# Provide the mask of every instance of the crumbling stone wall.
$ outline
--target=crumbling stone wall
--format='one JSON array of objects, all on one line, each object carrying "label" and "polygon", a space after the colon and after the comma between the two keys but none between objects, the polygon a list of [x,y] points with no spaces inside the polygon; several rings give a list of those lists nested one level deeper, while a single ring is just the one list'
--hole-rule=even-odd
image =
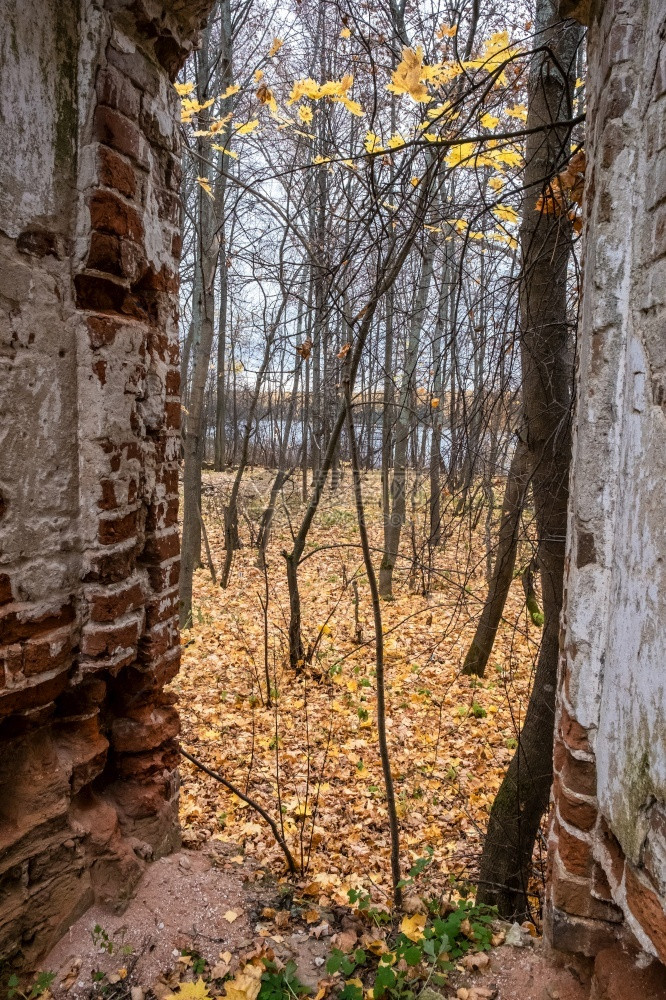
[{"label": "crumbling stone wall", "polygon": [[568,0],[561,7],[589,22],[586,211],[582,323],[579,338],[579,374],[555,755],[554,820],[550,836],[549,932],[555,947],[591,956],[615,941],[628,941],[666,963],[666,508],[664,489],[666,478],[666,9],[662,0],[610,0],[577,4]]},{"label": "crumbling stone wall", "polygon": [[180,166],[173,78],[193,43],[213,0],[2,0],[0,115],[3,140],[0,177],[0,957],[32,964],[96,897],[122,906],[148,860],[168,851],[177,843],[177,712],[164,686],[178,671],[177,590],[178,573],[177,482],[179,403],[177,316]]}]

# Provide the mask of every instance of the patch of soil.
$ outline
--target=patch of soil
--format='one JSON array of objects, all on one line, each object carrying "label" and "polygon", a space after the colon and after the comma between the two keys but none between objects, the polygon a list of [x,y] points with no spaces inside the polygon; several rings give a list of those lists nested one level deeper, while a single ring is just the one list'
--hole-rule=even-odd
[{"label": "patch of soil", "polygon": [[[525,947],[500,946],[490,953],[490,964],[483,971],[466,976],[458,985],[460,1000],[484,1000],[491,997],[495,1000],[590,1000],[590,983],[572,966],[553,964],[540,939]],[[468,998],[463,998],[462,989],[470,990]]]},{"label": "patch of soil", "polygon": [[[55,1000],[90,1000],[96,978],[104,985],[93,992],[110,1000],[140,1000],[153,996],[160,1000],[177,988],[182,979],[197,979],[197,961],[206,960],[208,977],[217,967],[220,980],[228,972],[234,973],[245,959],[268,945],[283,963],[292,958],[297,962],[299,979],[317,991],[317,982],[325,977],[325,961],[340,914],[320,912],[321,923],[316,929],[303,923],[297,911],[291,909],[290,886],[280,884],[239,856],[231,857],[227,846],[212,840],[202,852],[183,850],[150,865],[133,900],[121,916],[99,906],[92,907],[70,929],[42,963],[42,968],[57,974],[50,991]],[[434,996],[469,1000],[589,1000],[589,988],[572,967],[553,966],[539,941],[529,941],[523,935],[524,947],[499,946],[490,953],[490,963],[480,971],[455,974],[449,987]],[[342,927],[350,919],[342,917]]]}]

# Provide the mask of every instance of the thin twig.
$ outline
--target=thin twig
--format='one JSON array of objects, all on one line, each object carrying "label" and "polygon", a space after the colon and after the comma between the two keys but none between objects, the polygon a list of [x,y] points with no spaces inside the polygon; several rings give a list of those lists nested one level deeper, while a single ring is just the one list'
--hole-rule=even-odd
[{"label": "thin twig", "polygon": [[198,768],[219,782],[258,812],[270,827],[277,842],[284,854],[290,873],[296,874],[297,870],[293,857],[286,843],[274,821],[266,811],[260,805],[225,778],[186,751],[181,746],[180,753]]}]

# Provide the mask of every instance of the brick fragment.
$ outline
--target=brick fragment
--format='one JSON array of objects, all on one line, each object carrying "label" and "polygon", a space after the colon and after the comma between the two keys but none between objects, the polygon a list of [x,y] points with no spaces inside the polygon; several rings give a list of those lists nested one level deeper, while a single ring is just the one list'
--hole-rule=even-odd
[{"label": "brick fragment", "polygon": [[138,119],[141,105],[141,96],[140,92],[127,77],[111,64],[107,64],[98,74],[96,86],[99,104],[107,106],[134,120]]},{"label": "brick fragment", "polygon": [[143,240],[144,234],[143,223],[135,207],[111,191],[97,189],[90,199],[90,213],[92,229],[111,234],[121,238],[129,238],[138,242]]},{"label": "brick fragment", "polygon": [[128,540],[134,537],[140,529],[140,519],[138,510],[134,510],[118,517],[105,517],[99,520],[98,538],[102,545],[114,545]]},{"label": "brick fragment", "polygon": [[590,753],[591,747],[589,742],[587,730],[569,714],[565,704],[562,702],[560,706],[560,732],[565,743],[570,749],[584,751]]},{"label": "brick fragment", "polygon": [[103,186],[113,188],[129,199],[134,199],[139,187],[135,171],[131,164],[118,153],[107,146],[101,144],[98,148],[98,180]]},{"label": "brick fragment", "polygon": [[632,865],[627,863],[625,871],[625,884],[627,904],[633,915],[652,942],[661,961],[666,964],[666,900],[661,900],[654,891],[638,878]]},{"label": "brick fragment", "polygon": [[594,797],[596,793],[596,767],[593,761],[574,757],[562,740],[556,740],[554,754],[554,769],[558,773],[563,785],[571,791],[580,795]]},{"label": "brick fragment", "polygon": [[98,104],[95,114],[95,126],[96,136],[100,142],[110,146],[118,152],[127,156],[133,160],[144,169],[149,168],[145,153],[145,143],[141,132],[137,125],[128,118],[113,109]]},{"label": "brick fragment", "polygon": [[119,623],[111,627],[92,623],[84,627],[83,632],[81,646],[82,653],[86,656],[95,657],[103,656],[108,657],[125,650],[133,649],[137,644],[141,629],[141,618],[135,618],[131,620]]},{"label": "brick fragment", "polygon": [[75,614],[73,604],[70,600],[59,606],[55,606],[48,610],[41,610],[33,605],[17,603],[7,604],[0,611],[0,645],[7,645],[29,639],[34,636],[40,635],[73,622]]},{"label": "brick fragment", "polygon": [[593,862],[589,840],[572,835],[564,826],[560,825],[558,832],[558,852],[563,865],[569,873],[580,878],[588,878],[591,874]]},{"label": "brick fragment", "polygon": [[593,828],[597,820],[598,812],[596,804],[592,801],[578,798],[564,788],[558,776],[556,774],[553,785],[553,793],[560,817],[570,825],[587,832]]},{"label": "brick fragment", "polygon": [[66,626],[28,640],[25,644],[23,650],[23,672],[27,677],[65,667],[72,661],[73,638],[71,626]]},{"label": "brick fragment", "polygon": [[87,595],[91,620],[96,622],[105,623],[112,622],[126,614],[137,609],[142,606],[144,595],[142,585],[138,580],[118,587],[107,588],[102,591],[91,592]]}]

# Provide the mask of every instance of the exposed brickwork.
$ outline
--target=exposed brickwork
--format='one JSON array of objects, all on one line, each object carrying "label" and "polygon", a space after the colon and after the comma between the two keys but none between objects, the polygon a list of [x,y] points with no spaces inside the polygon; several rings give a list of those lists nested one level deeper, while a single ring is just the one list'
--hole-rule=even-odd
[{"label": "exposed brickwork", "polygon": [[[39,176],[31,176],[18,147],[3,159],[0,188],[12,197],[0,204],[0,357],[4,386],[0,531],[0,959],[31,965],[96,897],[122,907],[147,862],[178,843],[177,710],[163,688],[178,670],[179,646],[176,607],[179,425],[177,315],[180,166],[173,78],[194,42],[213,0],[164,0],[160,3],[83,2],[66,8],[52,0],[25,0],[11,23],[18,63],[6,66],[0,100],[4,123],[38,149]],[[45,80],[43,93],[14,95],[12,80],[23,78]],[[12,115],[35,124],[33,137],[11,127]],[[52,97],[56,88],[68,103],[65,111]],[[79,66],[69,66],[81,44]]]},{"label": "exposed brickwork", "polygon": [[[554,947],[592,957],[599,954],[595,997],[619,998],[617,983],[666,983],[666,903],[666,790],[662,776],[666,754],[664,658],[661,567],[666,555],[662,477],[664,445],[666,282],[666,10],[660,0],[562,0],[560,12],[580,17],[589,26],[586,209],[582,326],[579,343],[579,380],[561,660],[554,759],[553,816],[549,839],[548,932]],[[649,968],[641,950],[655,958]]]}]

